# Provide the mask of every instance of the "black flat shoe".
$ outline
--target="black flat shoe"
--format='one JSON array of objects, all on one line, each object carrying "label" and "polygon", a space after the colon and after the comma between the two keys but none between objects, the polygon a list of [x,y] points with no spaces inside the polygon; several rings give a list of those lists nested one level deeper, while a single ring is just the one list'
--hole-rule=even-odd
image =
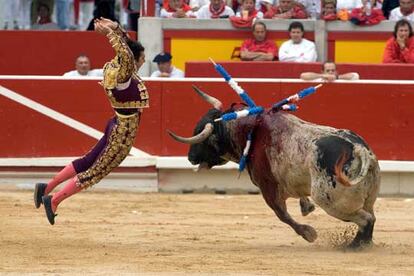
[{"label": "black flat shoe", "polygon": [[34,199],[35,207],[38,208],[39,208],[42,203],[42,198],[44,195],[45,189],[46,191],[47,184],[43,183],[36,183],[34,191]]},{"label": "black flat shoe", "polygon": [[48,195],[49,196],[43,196],[42,199],[43,204],[45,208],[46,213],[48,220],[52,226],[55,222],[55,217],[58,215],[54,213],[52,209],[52,196]]}]

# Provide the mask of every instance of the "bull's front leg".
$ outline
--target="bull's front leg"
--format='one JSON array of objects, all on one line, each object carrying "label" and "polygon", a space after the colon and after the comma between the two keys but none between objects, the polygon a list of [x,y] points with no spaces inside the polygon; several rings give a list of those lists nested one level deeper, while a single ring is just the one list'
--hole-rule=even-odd
[{"label": "bull's front leg", "polygon": [[317,233],[314,228],[308,225],[298,223],[291,217],[287,211],[286,200],[281,197],[275,187],[277,187],[277,184],[273,183],[271,184],[265,184],[264,186],[258,185],[260,188],[263,196],[267,204],[275,213],[280,220],[285,223],[289,225],[294,229],[297,234],[302,236],[306,240],[309,242],[314,242],[317,237]]}]

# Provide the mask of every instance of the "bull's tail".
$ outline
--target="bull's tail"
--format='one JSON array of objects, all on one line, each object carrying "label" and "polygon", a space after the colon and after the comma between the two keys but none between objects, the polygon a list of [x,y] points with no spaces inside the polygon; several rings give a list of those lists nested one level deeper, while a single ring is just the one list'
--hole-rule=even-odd
[{"label": "bull's tail", "polygon": [[360,168],[358,173],[354,179],[349,179],[343,171],[343,167],[345,163],[349,159],[349,155],[346,151],[340,156],[335,165],[334,169],[337,182],[341,183],[343,186],[350,187],[357,184],[361,182],[362,180],[367,174],[370,167],[372,158],[370,153],[365,147],[359,146],[354,147],[354,155],[355,159],[358,159],[361,164]]}]

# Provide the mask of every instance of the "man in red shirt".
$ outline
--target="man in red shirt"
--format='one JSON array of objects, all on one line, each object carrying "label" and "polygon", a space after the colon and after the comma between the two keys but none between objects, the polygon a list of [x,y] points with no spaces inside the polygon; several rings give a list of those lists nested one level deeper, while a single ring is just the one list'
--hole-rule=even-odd
[{"label": "man in red shirt", "polygon": [[266,30],[267,32],[266,25],[262,22],[259,21],[254,23],[252,27],[253,33],[254,38],[245,40],[242,45],[240,50],[240,54],[241,60],[248,61],[268,61],[277,60],[278,48],[274,42],[274,41],[266,39]]}]

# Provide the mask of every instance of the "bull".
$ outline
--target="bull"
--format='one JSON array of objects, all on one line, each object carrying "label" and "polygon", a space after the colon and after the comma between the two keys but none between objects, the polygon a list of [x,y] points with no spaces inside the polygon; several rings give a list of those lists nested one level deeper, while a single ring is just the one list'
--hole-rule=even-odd
[{"label": "bull", "polygon": [[352,131],[309,123],[291,114],[284,112],[275,112],[270,109],[261,114],[232,121],[214,121],[227,112],[235,111],[233,106],[224,112],[220,101],[194,87],[197,93],[214,107],[205,114],[197,124],[192,137],[181,137],[170,131],[168,133],[177,141],[191,145],[188,154],[189,161],[200,168],[209,168],[227,163],[229,160],[238,163],[243,151],[248,133],[252,131],[253,137],[246,167],[252,182],[259,188],[266,203],[274,212],[279,219],[293,228],[295,232],[309,242],[315,241],[318,233],[309,225],[297,223],[287,212],[286,200],[291,197],[300,199],[302,215],[306,215],[315,209],[308,196],[328,214],[342,221],[355,223],[358,227],[358,231],[349,246],[355,248],[371,244],[374,226],[376,220],[373,208],[380,188],[380,172],[378,162],[374,153],[363,139]]}]

